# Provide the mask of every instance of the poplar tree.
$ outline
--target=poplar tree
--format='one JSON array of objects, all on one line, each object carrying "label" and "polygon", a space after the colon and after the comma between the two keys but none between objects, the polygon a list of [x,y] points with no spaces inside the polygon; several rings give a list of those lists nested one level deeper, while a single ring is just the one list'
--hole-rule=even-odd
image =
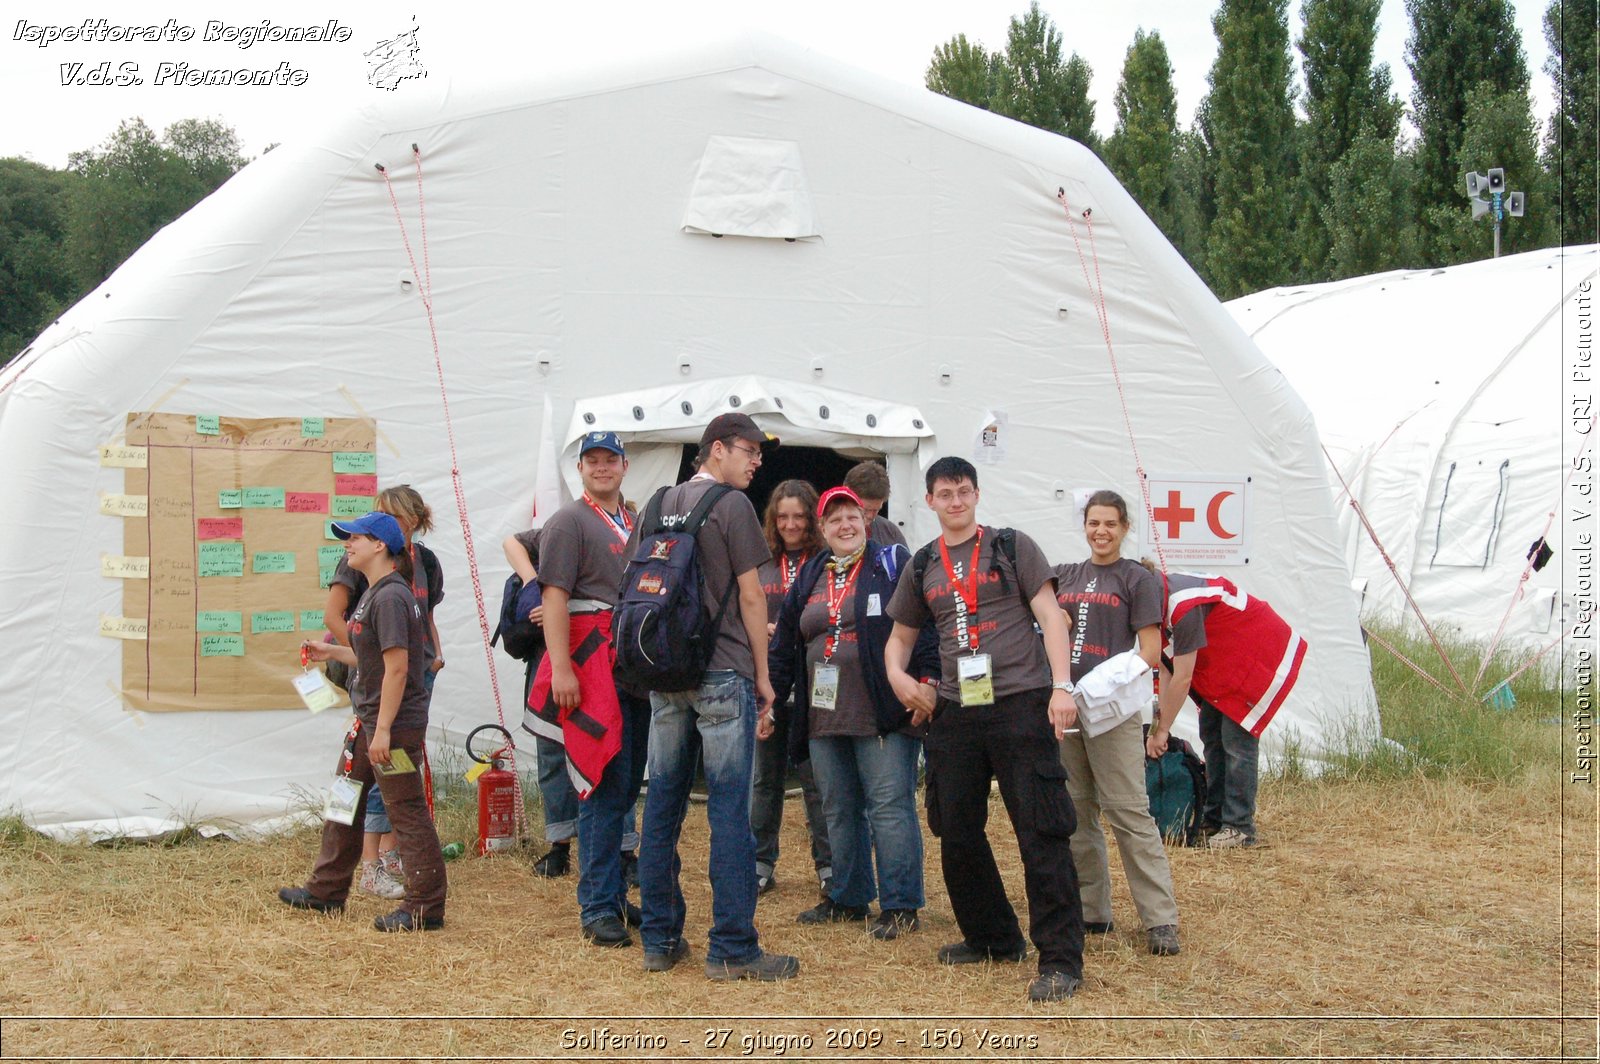
[{"label": "poplar tree", "polygon": [[1557,213],[1561,243],[1584,244],[1599,241],[1597,211],[1597,161],[1600,157],[1600,123],[1597,119],[1597,95],[1600,91],[1600,58],[1597,54],[1597,0],[1552,0],[1544,16],[1545,34],[1551,53],[1545,68],[1556,84],[1557,107],[1551,117],[1546,153],[1553,200],[1547,208]]},{"label": "poplar tree", "polygon": [[[1332,237],[1323,223],[1334,194],[1334,167],[1347,156],[1364,132],[1369,135],[1362,146],[1360,176],[1365,178],[1375,165],[1385,178],[1390,174],[1400,114],[1400,102],[1391,95],[1391,77],[1387,64],[1372,64],[1381,0],[1303,0],[1304,27],[1297,43],[1303,62],[1306,119],[1301,129],[1299,156],[1301,191],[1300,211],[1296,226],[1302,273],[1320,278],[1327,265]],[[1390,157],[1382,159],[1378,146],[1388,144]]]},{"label": "poplar tree", "polygon": [[999,57],[989,54],[981,43],[969,42],[964,34],[959,34],[936,49],[925,76],[925,85],[930,90],[984,109],[990,109]]},{"label": "poplar tree", "polygon": [[1211,90],[1202,109],[1201,123],[1213,176],[1214,212],[1207,237],[1206,276],[1218,298],[1228,299],[1291,280],[1293,257],[1291,245],[1295,177],[1293,157],[1295,135],[1286,0],[1223,0],[1212,21],[1220,49],[1209,76]]},{"label": "poplar tree", "polygon": [[1069,137],[1096,150],[1100,146],[1094,128],[1094,102],[1088,97],[1092,72],[1088,63],[1075,53],[1063,60],[1063,37],[1053,21],[1040,10],[1037,0],[1033,0],[1026,15],[1011,17],[1006,48],[998,66],[991,109],[1028,124]]},{"label": "poplar tree", "polygon": [[1445,254],[1454,241],[1438,227],[1452,217],[1449,207],[1469,211],[1463,176],[1468,168],[1459,157],[1468,116],[1468,95],[1485,82],[1494,96],[1512,93],[1528,96],[1529,75],[1510,0],[1406,0],[1412,32],[1407,44],[1407,62],[1414,80],[1413,115],[1420,134],[1417,197],[1435,253]]},{"label": "poplar tree", "polygon": [[[1556,238],[1556,213],[1545,172],[1539,163],[1536,124],[1527,94],[1515,90],[1498,92],[1485,81],[1468,92],[1465,118],[1457,159],[1463,171],[1485,172],[1492,167],[1504,168],[1508,189],[1525,193],[1525,215],[1521,218],[1505,217],[1502,227],[1501,254],[1511,254],[1546,246]],[[1462,178],[1463,191],[1455,203],[1427,208],[1426,219],[1434,236],[1434,260],[1440,264],[1461,263],[1493,256],[1492,222],[1486,217],[1473,221]]]},{"label": "poplar tree", "polygon": [[1105,159],[1121,183],[1168,238],[1176,242],[1175,167],[1179,145],[1176,95],[1172,79],[1172,68],[1164,42],[1158,32],[1146,33],[1140,28],[1128,50],[1114,100],[1118,123],[1105,145]]}]

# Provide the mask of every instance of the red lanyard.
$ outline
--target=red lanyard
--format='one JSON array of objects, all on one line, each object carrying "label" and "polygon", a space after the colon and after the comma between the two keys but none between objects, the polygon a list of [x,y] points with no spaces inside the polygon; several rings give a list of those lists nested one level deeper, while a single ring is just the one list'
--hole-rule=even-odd
[{"label": "red lanyard", "polygon": [[607,513],[585,492],[583,498],[593,511],[602,518],[623,543],[627,542],[630,536],[633,525],[631,515],[625,506],[620,507],[621,520]]},{"label": "red lanyard", "polygon": [[831,574],[825,587],[826,602],[829,624],[828,633],[824,648],[824,661],[830,661],[837,649],[841,628],[840,624],[843,604],[849,596],[861,568],[861,558],[851,568],[845,580],[841,583],[838,572]]},{"label": "red lanyard", "polygon": [[979,648],[979,639],[975,620],[978,608],[977,571],[983,528],[979,525],[966,575],[965,586],[956,576],[944,538],[940,536],[939,543],[942,562],[952,588],[956,604],[956,637],[958,644],[964,643],[971,652],[976,653]]},{"label": "red lanyard", "polygon": [[810,557],[809,553],[804,553],[791,560],[787,553],[780,559],[779,572],[782,590],[786,594],[790,589],[800,569]]}]

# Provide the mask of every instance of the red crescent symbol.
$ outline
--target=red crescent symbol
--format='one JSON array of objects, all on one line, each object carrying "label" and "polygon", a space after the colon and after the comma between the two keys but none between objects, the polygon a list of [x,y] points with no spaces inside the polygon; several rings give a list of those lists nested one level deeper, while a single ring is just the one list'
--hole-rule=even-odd
[{"label": "red crescent symbol", "polygon": [[1220,520],[1220,510],[1223,503],[1236,493],[1229,491],[1224,491],[1214,496],[1207,507],[1207,521],[1211,532],[1219,538],[1224,539],[1236,538],[1237,533],[1227,531],[1222,526]]}]

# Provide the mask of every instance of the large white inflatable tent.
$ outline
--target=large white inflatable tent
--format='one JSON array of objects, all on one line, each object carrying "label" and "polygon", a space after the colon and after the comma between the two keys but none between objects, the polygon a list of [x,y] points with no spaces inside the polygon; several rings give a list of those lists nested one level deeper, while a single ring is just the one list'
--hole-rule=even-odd
[{"label": "large white inflatable tent", "polygon": [[[102,465],[101,445],[146,441],[152,411],[187,428],[191,456],[254,419],[323,418],[372,430],[380,483],[411,482],[433,503],[448,592],[438,614],[447,660],[432,717],[451,741],[498,713],[451,478],[451,452],[429,326],[436,331],[462,489],[491,614],[505,571],[498,542],[577,488],[573,461],[584,431],[619,430],[634,456],[626,491],[635,499],[677,476],[684,446],[714,414],[738,406],[785,440],[786,467],[882,455],[893,478],[890,514],[916,543],[935,534],[922,500],[921,469],[946,452],[978,461],[986,521],[1029,530],[1057,562],[1086,556],[1074,496],[1083,489],[1117,487],[1135,507],[1141,549],[1152,550],[1133,448],[1168,504],[1185,482],[1234,484],[1199,501],[1227,547],[1220,570],[1273,603],[1311,643],[1300,684],[1267,737],[1297,732],[1307,748],[1373,711],[1370,678],[1312,419],[1303,404],[1094,155],[1076,143],[762,39],[745,39],[650,66],[473,95],[456,86],[432,105],[386,101],[262,158],[157,236],[0,373],[2,637],[0,806],[55,834],[150,834],[192,822],[237,831],[274,825],[326,785],[346,718],[298,706],[292,648],[308,626],[256,635],[254,609],[280,609],[267,591],[242,603],[212,568],[193,606],[247,618],[238,636],[184,632],[182,642],[242,658],[195,658],[195,674],[252,676],[220,700],[258,708],[145,709],[128,678],[145,658],[123,638],[142,623],[123,568],[140,522],[120,515],[145,471]],[[283,517],[283,496],[257,483],[256,509],[226,509],[207,484],[164,506],[181,516],[179,541],[146,545],[185,575],[206,576],[204,538],[187,524],[242,514],[244,543]],[[516,721],[521,667],[495,652],[494,669],[508,720]],[[308,546],[293,577],[299,609],[322,605]]]},{"label": "large white inflatable tent", "polygon": [[[1421,629],[1388,565],[1392,561],[1430,625],[1442,634],[1505,647],[1523,661],[1570,631],[1577,615],[1570,587],[1563,593],[1562,564],[1568,515],[1558,511],[1576,457],[1586,450],[1592,425],[1587,408],[1573,409],[1563,396],[1563,361],[1576,343],[1577,300],[1596,280],[1600,247],[1546,249],[1443,269],[1396,271],[1330,283],[1264,291],[1229,302],[1226,307],[1311,406],[1327,452],[1329,480],[1339,514],[1344,554],[1367,612]],[[1553,560],[1533,569],[1529,551],[1543,539]]]}]

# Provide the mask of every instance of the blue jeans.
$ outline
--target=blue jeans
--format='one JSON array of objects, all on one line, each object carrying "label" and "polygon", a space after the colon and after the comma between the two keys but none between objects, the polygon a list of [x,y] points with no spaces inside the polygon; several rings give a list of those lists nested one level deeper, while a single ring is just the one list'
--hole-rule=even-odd
[{"label": "blue jeans", "polygon": [[709,671],[698,690],[671,694],[653,693],[648,757],[649,768],[639,865],[643,949],[652,953],[669,953],[682,938],[687,909],[680,885],[681,862],[678,845],[699,753],[703,759],[709,794],[707,813],[710,829],[709,875],[713,896],[712,924],[709,935],[708,962],[746,963],[761,955],[753,919],[756,905],[755,843],[749,820],[756,712],[753,681],[730,670]]},{"label": "blue jeans", "polygon": [[[920,740],[896,733],[878,737],[817,737],[809,740],[811,761],[825,811],[835,874],[831,897],[836,904],[863,908],[878,896],[883,909],[920,909],[925,903],[923,884],[923,845],[915,798]],[[877,885],[874,890],[874,851],[876,858]]]},{"label": "blue jeans", "polygon": [[1233,827],[1253,839],[1256,834],[1254,821],[1258,784],[1259,739],[1221,712],[1202,700],[1196,699],[1199,703],[1199,731],[1206,763],[1207,791],[1203,814],[1204,823],[1218,827]]},{"label": "blue jeans", "polygon": [[645,698],[618,691],[622,720],[622,747],[603,771],[600,782],[579,805],[577,831],[579,842],[579,879],[577,892],[581,922],[586,925],[607,915],[623,916],[626,908],[627,887],[623,880],[621,856],[625,823],[632,820],[631,813],[641,788],[650,726],[651,706]]},{"label": "blue jeans", "polygon": [[393,830],[380,790],[375,786],[368,789],[367,801],[364,825],[364,832],[371,834],[387,834]]}]

